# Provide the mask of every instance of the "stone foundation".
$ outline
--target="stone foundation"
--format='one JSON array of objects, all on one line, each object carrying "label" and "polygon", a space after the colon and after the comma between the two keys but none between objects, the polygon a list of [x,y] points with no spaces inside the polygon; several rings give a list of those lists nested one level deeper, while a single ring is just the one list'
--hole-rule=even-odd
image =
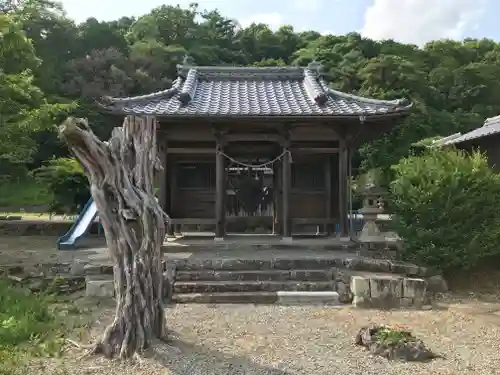
[{"label": "stone foundation", "polygon": [[[164,296],[167,303],[172,301],[179,303],[193,302],[228,303],[278,303],[297,304],[308,303],[348,305],[378,308],[419,307],[425,304],[432,294],[446,291],[446,283],[439,274],[429,269],[408,263],[384,259],[376,259],[338,252],[333,252],[316,256],[301,256],[296,252],[288,256],[282,255],[278,258],[272,256],[247,258],[209,257],[191,257],[187,259],[173,258],[164,261]],[[45,262],[30,269],[17,265],[0,267],[0,274],[41,275],[47,279],[60,277],[83,280],[87,296],[106,298],[114,296],[113,281],[113,264],[90,263],[85,260],[74,260],[70,262]]]},{"label": "stone foundation", "polygon": [[[332,305],[351,304],[355,307],[368,308],[418,308],[427,303],[429,293],[438,292],[446,285],[442,277],[425,268],[408,263],[343,255],[326,258],[276,259],[268,260],[215,258],[211,259],[164,261],[164,286],[166,303],[173,301],[180,303],[192,302],[229,303],[322,303]],[[46,264],[41,268],[47,276],[62,273],[86,277],[86,292],[88,296],[108,298],[114,295],[112,275],[114,268],[110,265],[100,265],[75,262],[71,264]]]},{"label": "stone foundation", "polygon": [[353,295],[352,303],[355,307],[368,308],[397,308],[401,307],[406,308],[412,307],[419,308],[428,303],[426,294],[427,290],[427,281],[420,278],[412,278],[400,277],[393,275],[388,276],[374,275],[367,275],[365,276],[352,276],[350,283],[350,290]]}]

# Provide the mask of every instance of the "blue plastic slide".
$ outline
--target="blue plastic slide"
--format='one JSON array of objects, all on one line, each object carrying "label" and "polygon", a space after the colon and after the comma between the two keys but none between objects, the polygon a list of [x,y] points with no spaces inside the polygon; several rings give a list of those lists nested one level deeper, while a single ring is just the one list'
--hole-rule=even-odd
[{"label": "blue plastic slide", "polygon": [[90,227],[95,218],[97,214],[97,209],[95,204],[92,198],[90,198],[75,222],[66,234],[57,240],[57,246],[59,250],[68,250],[75,249],[77,243],[86,233]]}]

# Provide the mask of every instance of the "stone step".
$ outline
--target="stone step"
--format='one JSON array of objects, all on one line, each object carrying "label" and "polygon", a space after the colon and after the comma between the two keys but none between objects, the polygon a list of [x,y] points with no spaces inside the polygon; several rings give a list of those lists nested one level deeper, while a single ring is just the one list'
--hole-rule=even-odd
[{"label": "stone step", "polygon": [[335,291],[335,282],[331,281],[298,282],[296,281],[176,281],[174,284],[174,293],[212,293],[235,292],[266,292],[289,291]]},{"label": "stone step", "polygon": [[86,285],[86,291],[85,293],[87,297],[91,297],[110,298],[114,297],[115,293],[114,281],[112,277],[105,275],[91,275],[85,277]]},{"label": "stone step", "polygon": [[207,270],[185,271],[178,271],[176,275],[176,281],[251,281],[332,281],[334,273],[332,269],[320,270],[278,270],[275,269],[271,270]]},{"label": "stone step", "polygon": [[271,292],[256,292],[231,292],[209,293],[196,293],[174,294],[172,303],[206,303],[229,304],[270,304],[293,305],[310,305],[333,306],[343,306],[339,301],[338,293],[325,291],[321,292],[295,292],[291,291]]},{"label": "stone step", "polygon": [[277,304],[284,305],[319,305],[338,306],[342,305],[339,297],[339,293],[332,291],[277,291]]},{"label": "stone step", "polygon": [[409,263],[397,261],[386,260],[332,253],[332,255],[327,257],[308,257],[294,258],[254,259],[224,258],[208,259],[194,259],[174,260],[168,261],[175,264],[177,271],[201,271],[205,270],[214,271],[235,271],[280,270],[284,271],[295,270],[323,270],[333,268],[341,268],[356,271],[394,273],[412,277],[420,277],[433,276],[432,270]]},{"label": "stone step", "polygon": [[172,298],[172,303],[207,303],[230,304],[273,304],[277,302],[277,292],[223,292],[221,293],[194,293],[174,294]]}]

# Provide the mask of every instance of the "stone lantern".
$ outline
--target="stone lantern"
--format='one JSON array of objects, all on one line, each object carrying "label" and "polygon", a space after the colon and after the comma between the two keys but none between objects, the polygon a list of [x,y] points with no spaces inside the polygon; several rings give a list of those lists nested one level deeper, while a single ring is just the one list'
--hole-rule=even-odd
[{"label": "stone lantern", "polygon": [[366,185],[366,186],[362,193],[363,199],[363,206],[360,212],[363,216],[364,224],[360,235],[358,239],[363,242],[379,241],[385,238],[382,234],[376,223],[378,215],[384,213],[382,198],[386,195],[385,191],[372,183],[371,183]]},{"label": "stone lantern", "polygon": [[359,211],[363,216],[364,224],[362,230],[357,239],[359,246],[358,255],[381,259],[388,259],[392,260],[397,259],[399,248],[399,241],[397,237],[393,238],[389,238],[388,234],[380,230],[376,222],[379,215],[384,213],[383,203],[382,199],[387,195],[387,192],[374,184],[368,184],[362,192],[363,198],[363,208]]}]

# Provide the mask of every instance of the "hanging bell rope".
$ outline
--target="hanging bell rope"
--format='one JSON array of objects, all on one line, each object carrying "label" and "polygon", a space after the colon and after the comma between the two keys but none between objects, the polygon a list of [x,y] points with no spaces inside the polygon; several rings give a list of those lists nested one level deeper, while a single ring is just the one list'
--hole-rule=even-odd
[{"label": "hanging bell rope", "polygon": [[217,151],[217,153],[223,156],[230,161],[235,164],[238,165],[251,169],[262,168],[267,167],[272,165],[283,158],[284,156],[288,154],[289,155],[289,159],[291,162],[291,152],[287,149],[286,149],[278,156],[272,160],[265,163],[259,164],[248,164],[237,160],[224,153],[221,151]]}]

